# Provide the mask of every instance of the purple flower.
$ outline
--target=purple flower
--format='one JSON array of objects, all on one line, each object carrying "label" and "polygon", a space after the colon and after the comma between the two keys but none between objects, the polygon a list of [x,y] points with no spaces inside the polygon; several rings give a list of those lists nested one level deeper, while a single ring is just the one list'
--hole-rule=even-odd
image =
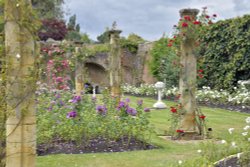
[{"label": "purple flower", "polygon": [[127,102],[125,103],[127,103],[131,102],[130,101],[129,97],[128,99],[127,97],[125,101]]},{"label": "purple flower", "polygon": [[77,112],[73,110],[67,113],[67,118],[75,118],[77,116]]},{"label": "purple flower", "polygon": [[59,94],[57,94],[55,95],[57,99],[61,98],[61,95]]},{"label": "purple flower", "polygon": [[81,101],[81,96],[74,96],[72,100],[68,101],[72,103],[77,103]]},{"label": "purple flower", "polygon": [[62,107],[64,104],[65,103],[61,100],[60,99],[59,103]]},{"label": "purple flower", "polygon": [[86,89],[90,87],[89,86],[88,84],[84,84],[84,88]]},{"label": "purple flower", "polygon": [[105,105],[101,106],[98,106],[96,107],[97,113],[102,115],[106,115],[107,111],[107,109]]},{"label": "purple flower", "polygon": [[138,100],[137,102],[138,106],[142,106],[143,102],[142,98],[141,100]]},{"label": "purple flower", "polygon": [[144,112],[150,112],[150,108],[144,108]]},{"label": "purple flower", "polygon": [[132,108],[128,107],[126,111],[129,115],[136,116],[137,112],[134,108]]},{"label": "purple flower", "polygon": [[118,110],[120,110],[122,108],[126,107],[126,106],[125,102],[121,101],[120,101],[118,106],[117,109]]}]

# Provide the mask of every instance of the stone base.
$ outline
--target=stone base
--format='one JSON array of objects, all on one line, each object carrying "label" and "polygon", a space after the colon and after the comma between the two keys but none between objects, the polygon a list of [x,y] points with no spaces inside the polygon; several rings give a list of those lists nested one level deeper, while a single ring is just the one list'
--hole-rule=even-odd
[{"label": "stone base", "polygon": [[194,131],[187,131],[183,133],[181,133],[177,136],[175,140],[203,140],[204,138],[205,137],[200,135],[196,132]]}]

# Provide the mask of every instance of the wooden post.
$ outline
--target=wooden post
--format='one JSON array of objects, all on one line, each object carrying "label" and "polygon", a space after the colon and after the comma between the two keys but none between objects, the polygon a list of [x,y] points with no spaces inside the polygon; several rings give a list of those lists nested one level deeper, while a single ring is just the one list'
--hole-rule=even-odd
[{"label": "wooden post", "polygon": [[[185,113],[181,121],[180,129],[184,130],[186,134],[190,133],[192,137],[193,134],[197,134],[198,129],[197,128],[197,124],[195,118],[195,112],[197,108],[195,96],[196,85],[197,71],[197,62],[196,57],[194,54],[194,47],[195,49],[194,43],[195,43],[194,39],[190,38],[187,38],[181,42],[181,54],[180,61],[182,68],[181,66],[180,74],[179,87],[181,96],[180,100]],[[194,9],[183,9],[179,11],[182,18],[182,20],[184,20],[184,16],[189,16],[193,20],[195,19],[199,11],[200,10]],[[183,29],[185,28],[187,27],[183,27]]]},{"label": "wooden post", "polygon": [[113,28],[109,31],[110,35],[110,42],[111,48],[109,58],[110,66],[109,73],[110,83],[111,95],[118,98],[119,100],[121,97],[121,58],[120,43],[119,34],[123,31],[115,29],[115,22],[113,25]]},{"label": "wooden post", "polygon": [[24,12],[28,13],[30,9],[23,11],[26,8],[31,7],[31,4],[29,0],[23,0],[17,1],[9,0],[5,0],[5,40],[7,68],[7,92],[6,90],[7,98],[7,113],[8,115],[6,125],[6,167],[35,167],[36,151],[36,128],[35,105],[35,98],[34,94],[35,88],[35,75],[34,71],[35,59],[35,42],[27,24],[25,28],[23,21],[26,19]]}]

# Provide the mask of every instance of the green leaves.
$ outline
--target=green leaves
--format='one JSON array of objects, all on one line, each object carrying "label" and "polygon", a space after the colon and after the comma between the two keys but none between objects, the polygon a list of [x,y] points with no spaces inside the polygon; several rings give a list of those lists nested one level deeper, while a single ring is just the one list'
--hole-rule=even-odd
[{"label": "green leaves", "polygon": [[153,58],[151,63],[150,66],[151,72],[156,78],[160,80],[165,81],[166,85],[166,87],[176,86],[178,82],[179,70],[178,66],[179,62],[179,57],[178,57],[176,52],[177,48],[177,46],[167,47],[169,40],[168,38],[161,38],[160,40],[155,42],[153,47],[151,51],[151,54]]},{"label": "green leaves", "polygon": [[204,72],[204,79],[199,85],[206,85],[218,89],[232,89],[232,87],[237,85],[237,80],[245,80],[250,78],[250,50],[249,52],[250,44],[250,15],[245,15],[244,17],[238,18],[222,21],[217,22],[217,23],[212,25],[208,31],[202,36],[201,41],[201,48],[200,55],[202,55],[202,61],[200,64]]}]

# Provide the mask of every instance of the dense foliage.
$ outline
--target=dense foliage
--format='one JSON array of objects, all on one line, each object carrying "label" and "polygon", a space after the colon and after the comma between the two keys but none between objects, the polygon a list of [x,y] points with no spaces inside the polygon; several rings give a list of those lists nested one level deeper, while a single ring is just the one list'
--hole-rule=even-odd
[{"label": "dense foliage", "polygon": [[168,47],[167,46],[169,42],[169,39],[164,37],[154,43],[153,49],[151,50],[151,54],[153,58],[151,63],[150,66],[152,74],[159,80],[164,81],[167,87],[169,88],[173,86],[177,86],[179,78],[179,70],[178,66],[179,58],[176,54],[176,46]]},{"label": "dense foliage", "polygon": [[106,28],[106,29],[103,33],[98,36],[97,37],[98,42],[101,43],[109,43],[110,39],[109,30],[109,28]]},{"label": "dense foliage", "polygon": [[[250,48],[250,15],[246,15],[242,17],[221,21],[216,23],[208,22],[209,28],[199,34],[199,39],[195,53],[198,57],[198,70],[202,70],[202,74],[198,73],[198,77],[203,78],[202,80],[198,80],[198,87],[207,86],[217,90],[221,89],[232,90],[239,80],[246,80],[250,79],[250,52],[248,48]],[[174,52],[176,46],[174,41],[179,41],[174,38],[168,40],[163,38],[156,42],[151,53],[153,57],[153,60],[151,66],[151,70],[154,76],[160,80],[164,81],[165,78],[171,85],[176,85],[178,78],[178,73],[172,66],[178,67],[178,59],[175,61],[172,60],[177,57],[178,52]],[[167,61],[163,68],[160,66]],[[205,15],[208,19],[212,16]]]},{"label": "dense foliage", "polygon": [[67,33],[67,28],[64,21],[55,19],[44,19],[46,20],[42,20],[42,26],[38,34],[39,38],[44,41],[45,41],[49,38],[51,38],[55,40],[63,40],[65,37]]},{"label": "dense foliage", "polygon": [[136,54],[138,49],[138,45],[145,42],[145,40],[143,38],[136,34],[132,33],[130,34],[129,34],[127,38],[123,37],[121,39],[121,46],[122,48],[126,48],[129,51],[134,54]]},{"label": "dense foliage", "polygon": [[250,15],[246,15],[240,18],[236,18],[223,21],[220,21],[213,25],[211,27],[204,35],[202,39],[201,46],[201,50],[200,54],[202,57],[201,65],[204,70],[204,79],[200,85],[207,85],[213,88],[220,89],[232,89],[233,86],[236,86],[239,80],[245,80],[250,79],[250,49]]},{"label": "dense foliage", "polygon": [[34,9],[38,14],[39,18],[46,19],[62,19],[63,17],[64,12],[63,9],[64,0],[33,0],[31,1]]}]

